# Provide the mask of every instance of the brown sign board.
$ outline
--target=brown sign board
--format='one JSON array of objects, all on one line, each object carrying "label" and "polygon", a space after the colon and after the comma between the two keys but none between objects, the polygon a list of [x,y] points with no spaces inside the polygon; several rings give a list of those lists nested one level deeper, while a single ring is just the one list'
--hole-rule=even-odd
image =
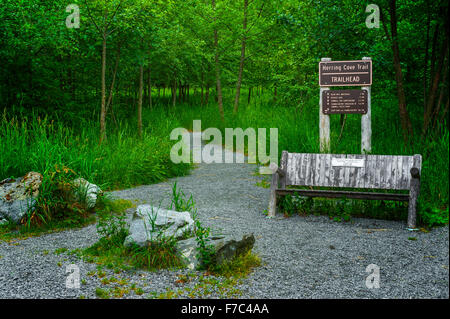
[{"label": "brown sign board", "polygon": [[367,90],[326,90],[322,92],[322,114],[366,114],[368,110],[368,94]]},{"label": "brown sign board", "polygon": [[319,85],[324,87],[331,86],[368,86],[372,85],[372,60],[357,60],[353,61],[335,61],[319,62]]}]

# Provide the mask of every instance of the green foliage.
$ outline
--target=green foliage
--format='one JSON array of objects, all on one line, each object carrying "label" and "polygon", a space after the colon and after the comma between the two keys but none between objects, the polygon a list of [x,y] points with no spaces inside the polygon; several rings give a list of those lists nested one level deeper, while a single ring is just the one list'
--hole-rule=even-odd
[{"label": "green foliage", "polygon": [[283,196],[278,202],[278,209],[287,217],[297,214],[302,215],[325,215],[337,222],[346,222],[350,221],[352,217],[370,218],[392,220],[405,220],[408,212],[406,202],[386,201],[362,200],[351,200],[346,198],[336,199],[317,198],[305,197],[297,194]]},{"label": "green foliage", "polygon": [[110,297],[110,295],[107,290],[97,287],[95,291],[96,296],[101,299],[109,299]]},{"label": "green foliage", "polygon": [[312,213],[313,205],[313,199],[309,197],[300,196],[299,194],[294,194],[290,195],[284,196],[281,200],[279,204],[281,212],[287,217],[291,216],[296,213],[298,214],[305,215]]},{"label": "green foliage", "polygon": [[98,215],[97,232],[100,236],[99,245],[100,246],[105,249],[122,246],[125,239],[128,234],[128,231],[126,221],[126,214],[122,213],[121,214],[117,214],[109,212],[106,212]]},{"label": "green foliage", "polygon": [[347,198],[343,198],[337,201],[337,203],[336,208],[334,213],[330,213],[330,217],[333,217],[334,220],[339,222],[344,221],[349,221],[351,217],[352,206],[351,208],[352,201],[351,203]]},{"label": "green foliage", "polygon": [[186,211],[190,212],[193,216],[195,223],[195,228],[194,233],[195,239],[197,243],[197,257],[200,262],[199,269],[208,269],[213,262],[212,257],[214,253],[213,246],[209,244],[210,240],[210,228],[205,228],[202,224],[198,218],[194,200],[191,194],[188,200],[185,194],[182,190],[178,190],[175,182],[172,189],[172,197],[170,209],[174,209],[181,212]]},{"label": "green foliage", "polygon": [[185,212],[185,211],[193,213],[196,211],[195,208],[195,204],[191,193],[190,198],[186,200],[186,196],[182,190],[177,190],[177,185],[176,181],[173,185],[172,190],[172,195],[170,209],[181,212]]},{"label": "green foliage", "polygon": [[28,226],[26,227],[39,226],[52,222],[56,222],[61,226],[65,228],[80,227],[86,224],[87,220],[92,222],[92,218],[89,218],[93,211],[87,207],[86,198],[75,198],[74,193],[76,189],[72,182],[76,175],[73,170],[63,165],[55,165],[54,168],[44,172],[43,177],[43,181],[39,191],[36,205],[34,210],[29,212],[22,222]]},{"label": "green foliage", "polygon": [[172,238],[167,238],[152,242],[147,246],[143,248],[142,247],[134,246],[128,249],[128,255],[130,258],[130,263],[136,267],[139,268],[151,270],[184,268],[183,262],[177,254],[176,249],[176,239]]},{"label": "green foliage", "polygon": [[215,265],[209,268],[209,269],[214,275],[227,277],[242,278],[246,277],[255,268],[261,266],[261,261],[260,257],[256,255],[251,252],[246,253],[248,254],[238,256],[234,259],[232,261],[228,261],[220,265]]},{"label": "green foliage", "polygon": [[257,182],[256,181],[256,186],[258,186],[264,188],[270,188],[270,183],[267,178],[265,179],[263,179]]},{"label": "green foliage", "polygon": [[[0,231],[5,239],[10,238],[19,237],[34,236],[50,232],[82,227],[95,222],[94,211],[102,209],[100,204],[92,208],[88,208],[86,202],[81,199],[74,196],[75,187],[72,181],[76,175],[74,171],[67,167],[55,165],[54,168],[44,172],[42,182],[36,202],[33,207],[29,209],[18,225],[14,223],[9,223]],[[109,200],[99,193],[98,202],[104,203]]]},{"label": "green foliage", "polygon": [[195,220],[195,233],[197,245],[197,257],[200,262],[199,269],[209,269],[213,264],[213,254],[215,253],[213,245],[209,244],[210,240],[209,235],[210,237],[210,228],[206,228],[202,226],[201,222],[199,220]]},{"label": "green foliage", "polygon": [[[51,121],[46,117],[42,119],[36,116],[9,119],[5,113],[0,121],[0,174],[0,178],[14,176],[22,176],[30,171],[34,171],[51,174],[56,165],[60,167],[66,166],[81,176],[105,190],[158,182],[169,177],[186,174],[191,166],[187,164],[174,164],[170,159],[170,150],[173,144],[166,138],[172,127],[176,127],[177,122],[173,121],[169,127],[167,119],[158,122],[161,126],[145,130],[142,140],[136,140],[130,132],[130,128],[127,123],[123,123],[114,133],[109,134],[108,144],[98,145],[97,126],[86,123],[80,128],[71,128],[64,126],[64,123]],[[47,187],[52,188],[56,181]],[[163,114],[154,114],[160,118]],[[60,176],[52,176],[53,180]]]},{"label": "green foliage", "polygon": [[423,204],[419,203],[419,210],[418,214],[421,224],[425,225],[429,227],[445,225],[449,223],[449,207],[441,208],[435,207],[430,203],[424,202]]}]

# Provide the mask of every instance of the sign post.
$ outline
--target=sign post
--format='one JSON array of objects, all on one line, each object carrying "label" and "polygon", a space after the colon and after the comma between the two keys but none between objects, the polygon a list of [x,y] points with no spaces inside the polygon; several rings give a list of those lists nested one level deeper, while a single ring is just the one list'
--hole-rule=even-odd
[{"label": "sign post", "polygon": [[[328,88],[330,87],[326,87],[320,86],[319,109],[319,120],[320,142],[320,152],[328,152],[330,145],[330,121],[329,116],[328,114],[324,114],[322,110],[323,100],[323,92],[331,89]],[[322,58],[321,60],[322,62],[326,62],[331,61],[331,58]],[[320,77],[320,70],[319,72],[319,79]]]},{"label": "sign post", "polygon": [[[371,152],[371,137],[372,133],[371,122],[371,87],[369,86],[363,86],[362,89],[367,91],[367,111],[361,118],[361,152],[362,154]],[[363,60],[370,60],[371,62],[371,57],[363,57]]]},{"label": "sign post", "polygon": [[[371,97],[372,71],[372,61],[370,57],[365,57],[361,60],[349,61],[333,61],[329,58],[322,58],[319,64],[320,105],[319,110],[320,150],[320,152],[325,152],[329,151],[330,141],[330,125],[329,114],[362,114],[361,123],[361,153],[371,152]],[[329,90],[333,86],[361,86],[361,90]]]}]

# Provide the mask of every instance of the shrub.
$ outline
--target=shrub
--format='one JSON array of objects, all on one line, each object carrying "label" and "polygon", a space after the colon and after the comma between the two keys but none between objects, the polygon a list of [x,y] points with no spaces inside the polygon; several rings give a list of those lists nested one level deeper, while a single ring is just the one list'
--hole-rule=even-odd
[{"label": "shrub", "polygon": [[39,227],[43,225],[56,225],[60,228],[79,227],[94,220],[90,217],[94,209],[88,208],[85,201],[75,198],[75,187],[72,181],[76,177],[76,173],[71,169],[64,165],[56,165],[50,170],[44,172],[43,179],[36,202],[34,209],[28,211],[27,215],[22,219],[21,223],[25,225],[29,228],[34,227]]}]

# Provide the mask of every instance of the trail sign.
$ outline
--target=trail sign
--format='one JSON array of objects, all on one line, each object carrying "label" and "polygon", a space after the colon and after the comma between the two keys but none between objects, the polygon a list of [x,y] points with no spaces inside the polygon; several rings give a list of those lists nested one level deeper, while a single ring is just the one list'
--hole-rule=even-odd
[{"label": "trail sign", "polygon": [[[362,114],[361,119],[361,153],[371,153],[371,137],[372,133],[371,118],[371,95],[372,73],[372,61],[370,57],[363,57],[362,60],[346,61],[332,61],[331,58],[322,58],[319,64],[319,83],[320,87],[319,102],[319,126],[320,152],[327,152],[330,148],[330,114],[341,114],[357,113]],[[362,90],[329,90],[333,86],[360,86]]]},{"label": "trail sign", "polygon": [[372,85],[372,60],[356,60],[354,61],[323,61],[319,63],[319,85],[323,87],[332,86],[368,86]]},{"label": "trail sign", "polygon": [[368,109],[368,92],[365,90],[326,90],[322,92],[322,110],[323,114],[366,114]]}]

